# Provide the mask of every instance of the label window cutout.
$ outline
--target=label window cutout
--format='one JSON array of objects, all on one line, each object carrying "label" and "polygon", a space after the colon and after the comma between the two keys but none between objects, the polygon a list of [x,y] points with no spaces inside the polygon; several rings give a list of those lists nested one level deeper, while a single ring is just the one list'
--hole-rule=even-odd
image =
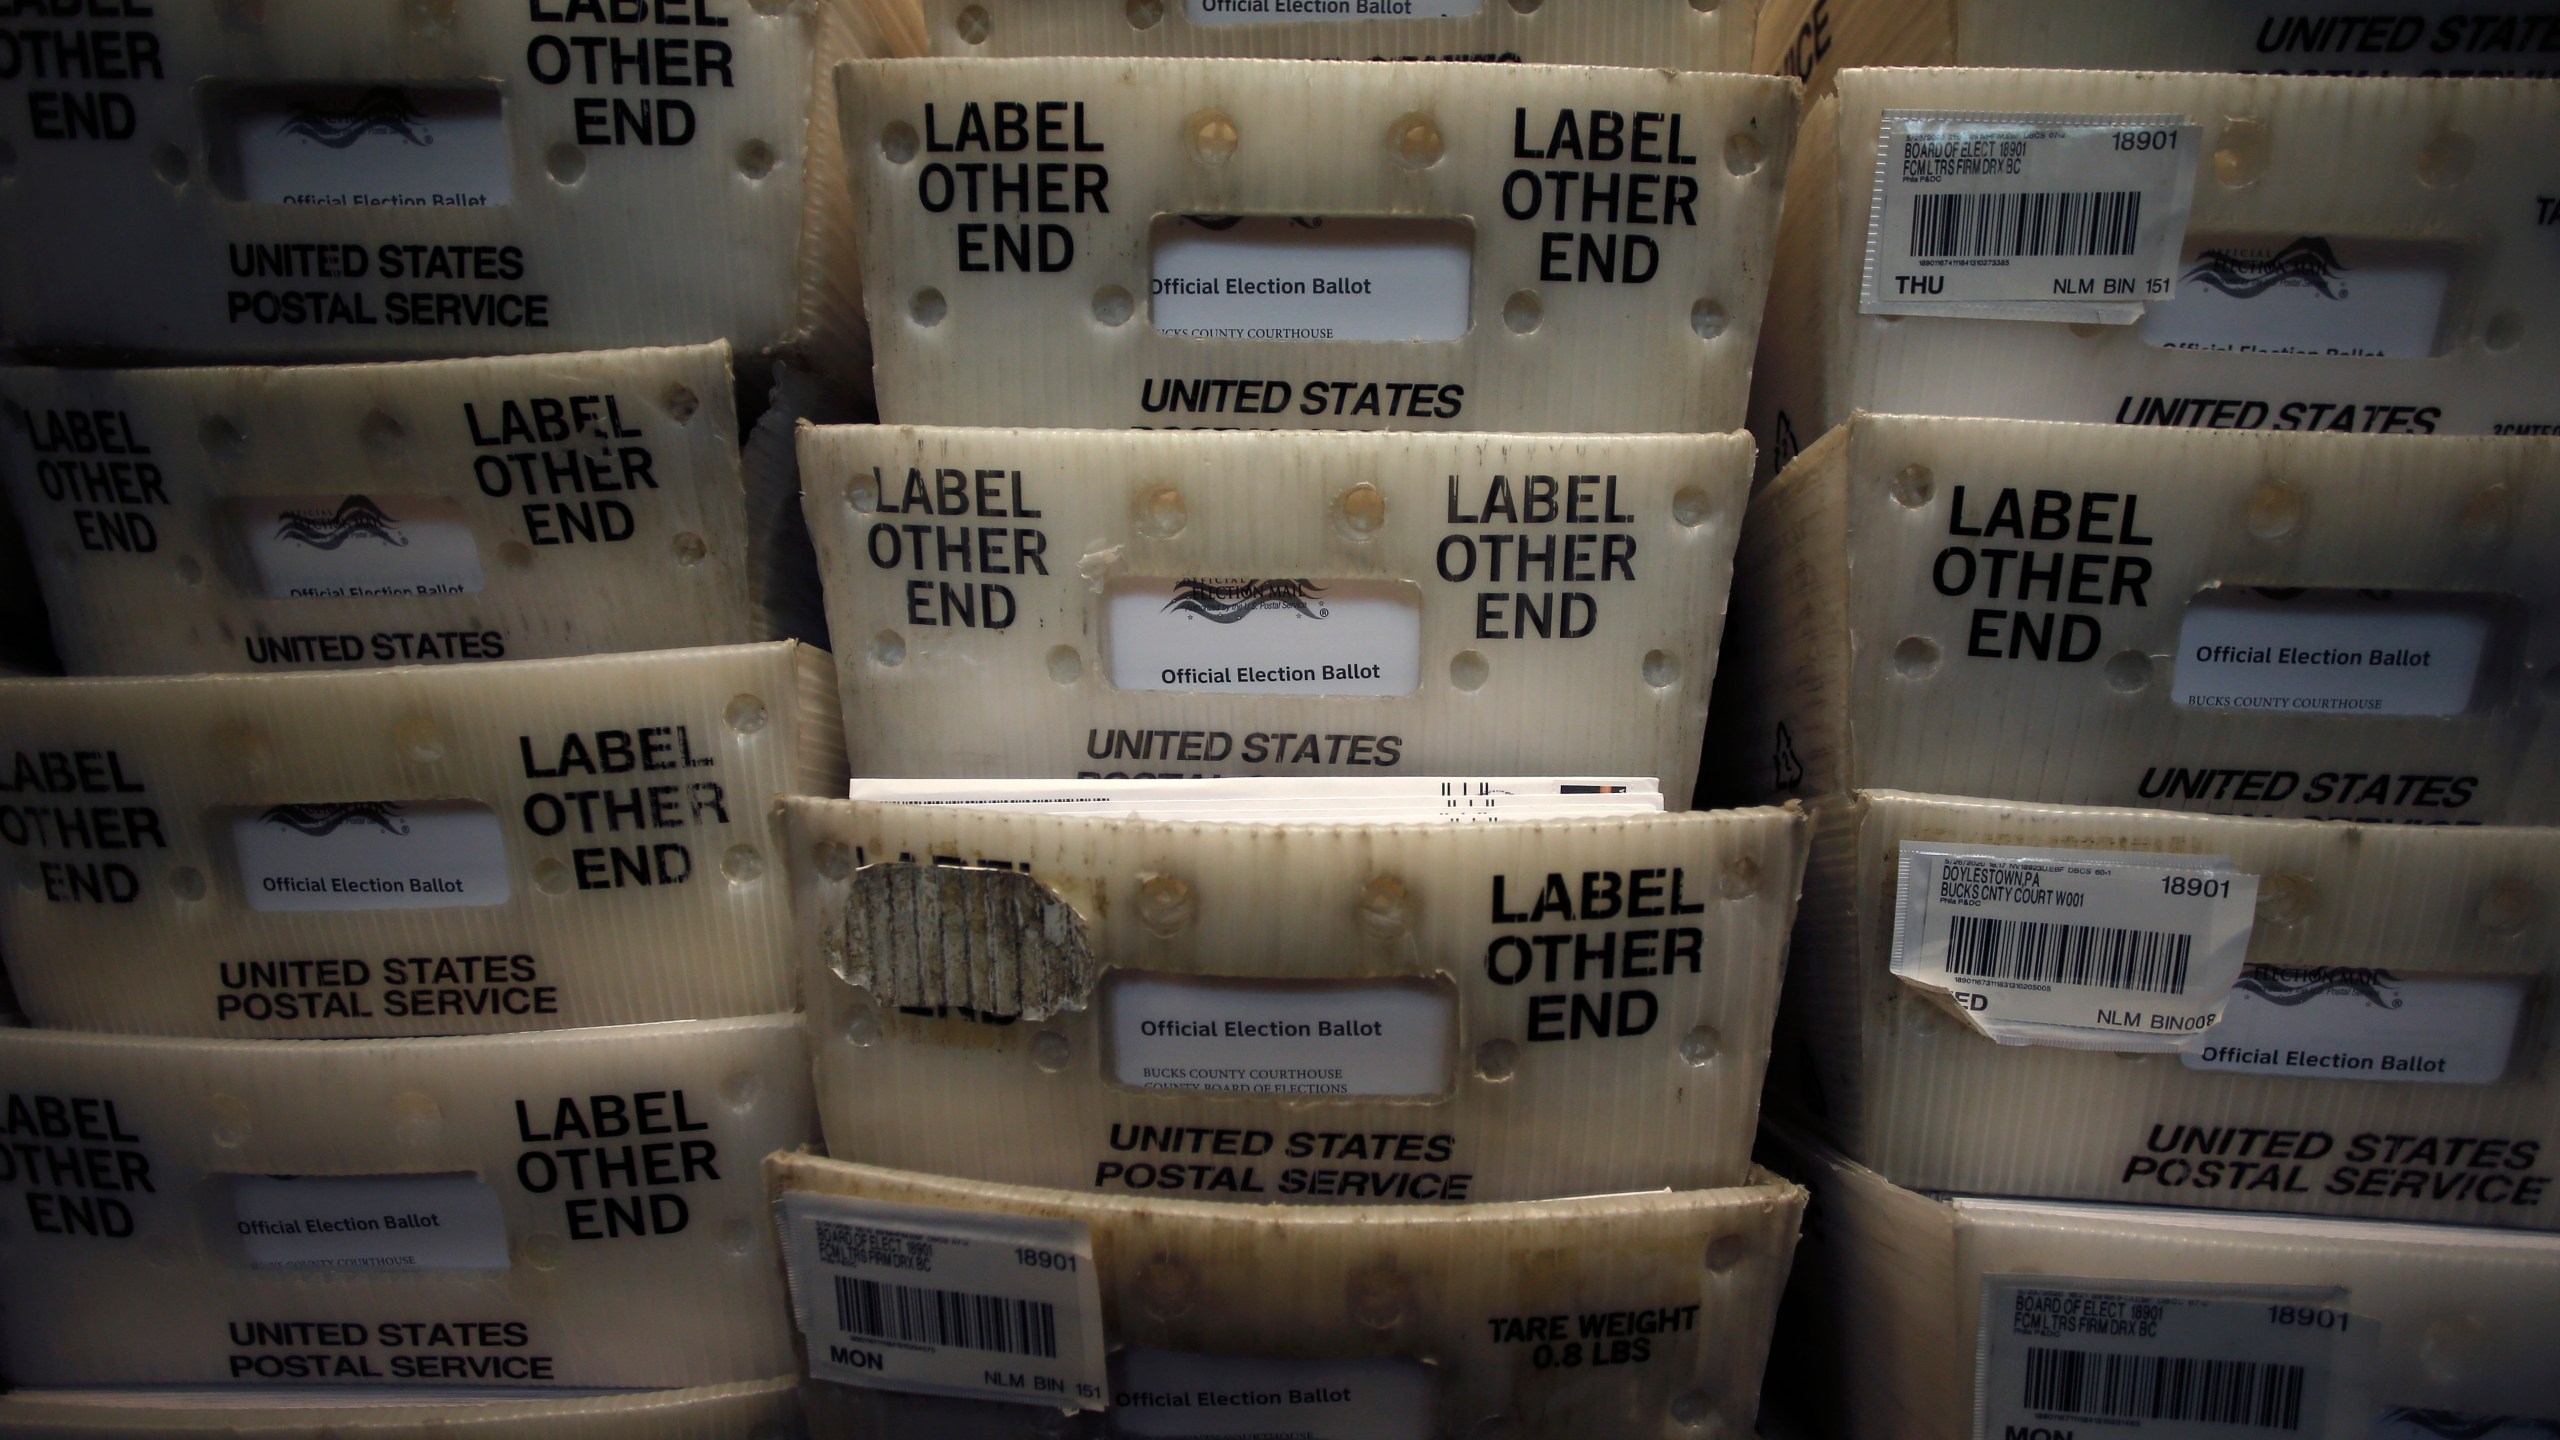
[{"label": "label window cutout", "polygon": [[1058,1409],[1102,1409],[1108,1402],[1106,1331],[1090,1231],[1081,1221],[881,1203],[851,1197],[791,1191],[775,1205],[796,1322],[807,1339],[809,1374],[818,1381]]},{"label": "label window cutout", "polygon": [[2496,699],[2485,680],[2508,605],[2494,597],[2355,590],[2210,587],[2190,601],[2182,621],[2172,694],[2178,706],[2291,715],[2450,716],[2485,708]]},{"label": "label window cutout", "polygon": [[2379,968],[2249,966],[2241,973],[2220,1022],[2187,1043],[2180,1060],[2186,1069],[2313,1078],[2451,1084],[2491,1084],[2505,1078],[2531,983],[2525,976],[2403,974]]},{"label": "label window cutout", "polygon": [[273,598],[310,599],[439,597],[480,592],[486,583],[475,536],[460,507],[448,501],[412,496],[353,494],[245,497],[225,503],[226,519],[243,555],[254,593]]},{"label": "label window cutout", "polygon": [[[345,85],[223,87],[209,99],[208,129],[212,180],[231,199],[262,204],[364,207],[471,208],[506,205],[511,197],[512,158],[501,95],[495,88],[349,84]],[[341,259],[350,265],[360,262],[362,247],[347,247]]]},{"label": "label window cutout", "polygon": [[466,801],[363,801],[280,805],[231,813],[228,821],[245,900],[253,911],[275,913],[479,907],[504,904],[512,893],[504,834],[497,815],[485,805]]},{"label": "label window cutout", "polygon": [[1139,1088],[1346,1099],[1439,1097],[1448,1093],[1456,1035],[1455,987],[1444,981],[1259,981],[1121,974],[1105,982],[1103,1018],[1112,1046],[1112,1079]]},{"label": "label window cutout", "polygon": [[2173,291],[2187,229],[2201,129],[2177,114],[2083,116],[1889,110],[1883,115],[1861,286],[1861,312],[2124,324]]},{"label": "label window cutout", "polygon": [[1298,578],[1136,578],[1111,580],[1104,592],[1105,646],[1111,683],[1121,691],[1354,696],[1408,696],[1420,686],[1422,602],[1419,586],[1403,581],[1339,581]]},{"label": "label window cutout", "polygon": [[1263,341],[1442,342],[1462,339],[1469,331],[1474,231],[1464,220],[1203,216],[1159,217],[1152,229],[1151,317],[1157,332],[1175,337]]},{"label": "label window cutout", "polygon": [[231,1184],[235,1223],[249,1266],[260,1269],[472,1270],[501,1272],[511,1267],[505,1219],[497,1195],[473,1173],[376,1176],[234,1176]]},{"label": "label window cutout", "polygon": [[2174,295],[2148,307],[2138,329],[2143,340],[2154,347],[2227,352],[2419,359],[2439,354],[2443,317],[2459,253],[2449,245],[2365,240],[2323,235],[2198,237],[2186,245]]}]

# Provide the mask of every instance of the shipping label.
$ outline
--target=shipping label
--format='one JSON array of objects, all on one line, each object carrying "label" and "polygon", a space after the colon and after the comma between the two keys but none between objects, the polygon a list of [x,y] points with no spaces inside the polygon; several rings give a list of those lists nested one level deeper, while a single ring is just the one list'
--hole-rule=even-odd
[{"label": "shipping label", "polygon": [[1861,293],[1861,312],[2122,324],[2139,320],[2146,304],[2171,297],[2177,288],[2202,131],[2180,115],[2068,116],[1887,111],[1882,122]]},{"label": "shipping label", "polygon": [[1079,1222],[1004,1214],[903,1206],[801,1192],[782,1196],[777,1208],[798,1322],[807,1339],[809,1372],[817,1379],[867,1387],[1078,1410],[1103,1409],[1109,1396],[1103,1318],[1089,1230]]},{"label": "shipping label", "polygon": [[2257,878],[2223,859],[1905,841],[1901,846],[1891,970],[1909,983],[1944,994],[1967,1021],[2000,1042],[2123,1050],[2170,1050],[2213,1025],[2242,967],[2254,918]]}]

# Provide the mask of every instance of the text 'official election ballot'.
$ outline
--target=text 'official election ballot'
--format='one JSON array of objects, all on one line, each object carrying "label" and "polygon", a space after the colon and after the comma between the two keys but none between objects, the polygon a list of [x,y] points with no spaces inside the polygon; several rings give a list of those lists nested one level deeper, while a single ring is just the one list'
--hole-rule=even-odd
[{"label": "text 'official election ballot'", "polygon": [[2183,1437],[2315,1434],[2393,1440],[2516,1440],[2547,1432],[2560,1409],[2560,1379],[2547,1362],[2547,1337],[2560,1318],[2560,1237],[2465,1228],[1914,1193],[1787,1127],[1771,1127],[1763,1156],[1806,1177],[1813,1194],[1774,1347],[1773,1390],[1805,1410],[1796,1423],[1855,1440],[1961,1440],[1978,1435],[2096,1433]]},{"label": "text 'official election ballot'", "polygon": [[1425,823],[1212,823],[1021,813],[1005,808],[795,799],[785,802],[802,966],[830,1154],[1005,1183],[1260,1203],[1458,1203],[1735,1184],[1743,1179],[1804,840],[1800,816],[1782,811]]},{"label": "text 'official election ballot'", "polygon": [[985,58],[1071,55],[1361,60],[1423,60],[1656,67],[1684,71],[1751,70],[1756,0],[1721,0],[1701,6],[1670,0],[1550,0],[1525,6],[1502,0],[1078,0],[860,0],[893,54]]},{"label": "text 'official election ballot'", "polygon": [[0,1242],[0,1270],[18,1319],[0,1339],[10,1378],[22,1386],[441,1386],[621,1389],[760,1379],[794,1368],[781,1283],[756,1166],[765,1154],[807,1142],[813,1129],[798,1016],[781,1016],[466,1039],[277,1043],[143,1039],[29,1030],[0,1032],[0,1182],[12,1219]]},{"label": "text 'official election ballot'", "polygon": [[1771,1084],[1773,1106],[1812,1116],[1857,1160],[1914,1189],[2317,1214],[2560,1230],[2560,1118],[2549,993],[2560,917],[2560,830],[2388,827],[2021,804],[1876,791],[1820,805]]},{"label": "text 'official election ballot'", "polygon": [[765,1380],[552,1399],[500,1388],[460,1396],[438,1390],[301,1393],[278,1387],[240,1393],[130,1389],[16,1390],[0,1398],[0,1435],[12,1440],[757,1440],[786,1440],[802,1432],[796,1375]]},{"label": "text 'official election ballot'", "polygon": [[826,303],[822,261],[844,242],[842,158],[824,97],[831,65],[858,50],[850,6],[725,0],[444,0],[405,6],[233,3],[40,5],[12,30],[0,99],[13,116],[11,181],[0,196],[0,330],[37,358],[295,361],[562,352],[727,339],[746,362],[793,344],[830,344],[859,361],[859,315]]},{"label": "text 'official election ballot'", "polygon": [[0,890],[0,937],[23,1001],[37,1023],[78,1029],[247,1038],[453,1034],[769,1013],[794,1007],[786,884],[768,821],[778,795],[837,791],[845,780],[832,667],[823,652],[780,641],[763,646],[341,674],[0,681],[0,727],[8,734],[0,833],[16,882]]},{"label": "text 'official election ballot'", "polygon": [[1616,773],[1654,777],[1685,807],[1696,766],[1750,463],[1746,436],[1235,435],[832,427],[801,432],[806,509],[840,646],[854,771],[878,777]]},{"label": "text 'official election ballot'", "polygon": [[1797,100],[1787,81],[1599,67],[1081,59],[851,62],[836,73],[884,421],[915,424],[1098,427],[1603,432],[1732,430],[1743,414]]},{"label": "text 'official election ballot'", "polygon": [[2323,75],[2444,77],[2550,77],[2560,72],[2560,18],[2546,0],[2474,0],[2379,11],[2224,0],[1781,0],[1763,9],[1753,69],[1823,86],[1840,70],[1876,66],[2193,71]]},{"label": "text 'official election ballot'", "polygon": [[[1730,1188],[1445,1209],[1383,1207],[1275,1213],[1177,1200],[1083,1195],[910,1174],[806,1156],[776,1156],[767,1166],[811,1372],[810,1429],[821,1440],[888,1434],[1014,1440],[1055,1433],[1064,1411],[1098,1411],[1111,1432],[1134,1436],[1200,1435],[1205,1406],[1237,1434],[1299,1433],[1418,1440],[1455,1433],[1642,1434],[1747,1430],[1805,1192],[1761,1170]],[[989,1317],[975,1338],[913,1334],[899,1316],[953,1302]]]},{"label": "text 'official election ballot'", "polygon": [[2555,215],[2537,159],[2560,115],[2560,84],[2499,80],[2442,81],[2040,71],[1885,69],[1845,73],[1809,114],[1794,173],[1750,420],[1771,474],[1853,412],[1983,415],[2187,429],[2384,434],[2550,435],[2560,415],[2548,378],[2560,362],[2560,248],[2548,244]]},{"label": "text 'official election ballot'", "polygon": [[531,658],[739,643],[788,633],[771,611],[775,557],[749,538],[727,345],[384,365],[119,371],[0,369],[0,474],[25,525],[63,661],[73,673],[136,674],[309,669]]},{"label": "text 'official election ballot'", "polygon": [[2199,433],[2026,422],[1860,416],[1807,452],[1755,500],[1741,545],[1723,691],[1710,718],[1722,793],[1763,800],[1874,786],[2074,803],[2435,824],[2547,823],[2560,818],[2560,575],[2560,452],[2551,440]]}]

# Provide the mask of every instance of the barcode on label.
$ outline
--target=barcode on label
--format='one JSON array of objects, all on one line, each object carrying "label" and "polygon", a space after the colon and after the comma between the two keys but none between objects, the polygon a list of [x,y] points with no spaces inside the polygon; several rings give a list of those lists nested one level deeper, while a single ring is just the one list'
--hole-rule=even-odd
[{"label": "barcode on label", "polygon": [[1977,259],[2058,256],[2127,256],[2133,254],[2140,231],[2141,191],[2044,192],[1921,194],[1913,197],[1909,254],[1914,259]]},{"label": "barcode on label", "polygon": [[1949,974],[1960,979],[2025,981],[2170,995],[2185,993],[2193,939],[2187,933],[1951,915],[1945,966]]},{"label": "barcode on label", "polygon": [[2032,1412],[2117,1421],[2184,1421],[2290,1432],[2300,1429],[2307,1370],[2300,1365],[2111,1353],[2035,1347],[2026,1354],[2024,1406]]},{"label": "barcode on label", "polygon": [[834,1284],[839,1329],[852,1337],[1054,1359],[1059,1355],[1056,1307],[1047,1302],[881,1282],[837,1274]]}]

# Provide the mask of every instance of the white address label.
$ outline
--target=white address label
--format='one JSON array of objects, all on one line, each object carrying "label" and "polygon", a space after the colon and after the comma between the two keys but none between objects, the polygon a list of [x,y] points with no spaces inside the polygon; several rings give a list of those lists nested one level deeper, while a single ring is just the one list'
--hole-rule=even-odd
[{"label": "white address label", "polygon": [[1445,986],[1411,983],[1273,982],[1122,976],[1110,983],[1105,996],[1116,1081],[1143,1088],[1318,1097],[1418,1097],[1446,1093],[1456,1030],[1456,996]]},{"label": "white address label", "polygon": [[2446,716],[2470,711],[2493,628],[2487,613],[2447,598],[2409,599],[2335,591],[2273,595],[2253,589],[2214,589],[2192,600],[2182,619],[2173,690],[2175,703],[2196,708],[2304,714]]},{"label": "white address label", "polygon": [[250,1266],[257,1268],[314,1269],[508,1270],[511,1264],[503,1210],[494,1191],[475,1174],[350,1177],[235,1176],[232,1181],[235,1224]]},{"label": "white address label", "polygon": [[264,912],[347,911],[491,906],[506,903],[511,892],[504,833],[496,814],[483,805],[458,802],[352,802],[279,805],[233,816],[230,828],[246,901],[252,910]]},{"label": "white address label", "polygon": [[1419,588],[1405,582],[1312,580],[1299,578],[1133,578],[1111,581],[1105,593],[1105,639],[1111,683],[1120,690],[1266,694],[1396,696],[1410,694],[1420,685],[1422,619]]},{"label": "white address label", "polygon": [[247,497],[228,503],[228,514],[255,573],[260,594],[277,598],[316,599],[432,597],[476,593],[486,585],[476,538],[457,505],[418,497],[349,495]]},{"label": "white address label", "polygon": [[797,1321],[805,1337],[812,1378],[867,1387],[1082,1410],[1104,1408],[1108,1400],[1103,1317],[1089,1231],[1078,1222],[995,1213],[891,1205],[839,1196],[790,1193],[776,1204]]},{"label": "white address label", "polygon": [[2202,131],[2181,115],[2074,116],[1887,111],[1882,122],[1861,294],[1862,312],[2131,324],[2147,304],[2175,293]]},{"label": "white address label", "polygon": [[[1156,228],[1150,290],[1152,324],[1158,332],[1177,337],[1263,341],[1413,342],[1459,340],[1469,329],[1474,234],[1463,221],[1192,216],[1160,222]],[[1273,386],[1265,396],[1276,409],[1287,406],[1286,387]]]},{"label": "white address label", "polygon": [[2057,1433],[2053,1427],[2096,1426],[2105,1434],[2151,1440],[2235,1440],[2349,1433],[2332,1422],[2360,1411],[2351,1397],[2378,1331],[2374,1321],[2347,1311],[2348,1292],[2340,1288],[2157,1287],[2131,1281],[1995,1275],[1983,1279],[1975,1434],[1980,1437]]},{"label": "white address label", "polygon": [[2220,1021],[2184,1048],[2180,1061],[2188,1069],[2335,1079],[2461,1084],[2494,1084],[2506,1074],[2529,987],[2525,976],[2401,976],[2387,970],[2334,967],[2247,967],[2239,978]]},{"label": "white address label", "polygon": [[1463,18],[1481,15],[1485,0],[1187,0],[1188,13],[1194,25],[1211,26],[1297,22]]},{"label": "white address label", "polygon": [[1905,841],[1901,846],[1891,970],[1906,981],[1948,994],[1962,1016],[1999,1042],[2124,1050],[2170,1050],[2212,1026],[2242,968],[2254,917],[2257,879],[2223,859]]},{"label": "white address label", "polygon": [[1111,1424],[1116,1435],[1154,1440],[1425,1440],[1434,1434],[1435,1383],[1429,1366],[1399,1358],[1261,1359],[1130,1348],[1119,1357],[1113,1386]]}]

